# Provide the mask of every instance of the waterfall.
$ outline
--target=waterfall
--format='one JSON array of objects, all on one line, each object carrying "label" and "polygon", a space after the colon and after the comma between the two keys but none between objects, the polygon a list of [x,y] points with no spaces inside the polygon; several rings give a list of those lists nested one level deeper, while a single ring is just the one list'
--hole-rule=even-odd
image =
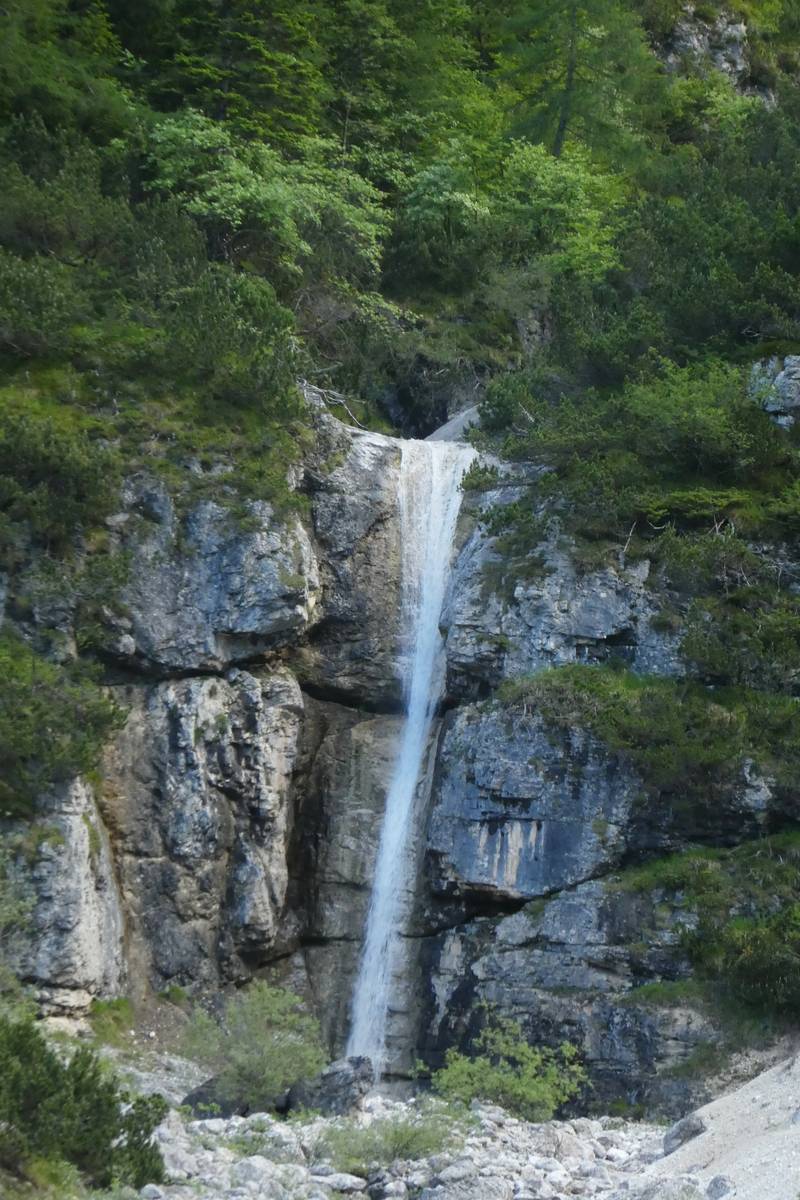
[{"label": "waterfall", "polygon": [[444,441],[403,441],[398,486],[398,504],[402,553],[403,636],[407,655],[404,685],[406,717],[386,801],[362,954],[353,995],[351,1030],[346,1053],[371,1057],[376,1079],[381,1075],[386,1061],[387,1024],[404,920],[408,915],[414,883],[413,844],[415,796],[437,707],[444,687],[444,647],[439,626],[448,581],[455,529],[461,501],[460,482],[475,453],[467,446]]}]

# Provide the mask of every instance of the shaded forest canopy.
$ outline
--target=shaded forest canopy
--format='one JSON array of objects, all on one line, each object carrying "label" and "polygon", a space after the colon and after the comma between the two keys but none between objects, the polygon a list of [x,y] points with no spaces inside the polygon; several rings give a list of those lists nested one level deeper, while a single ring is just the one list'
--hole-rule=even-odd
[{"label": "shaded forest canopy", "polygon": [[11,0],[0,16],[0,108],[4,197],[0,214],[0,329],[5,409],[47,404],[54,394],[78,404],[85,428],[97,421],[133,444],[155,425],[180,456],[185,425],[205,426],[213,450],[246,426],[245,410],[257,408],[286,454],[286,431],[302,417],[292,385],[304,371],[373,405],[391,394],[400,398],[399,420],[424,425],[436,400],[428,381],[439,372],[499,373],[525,364],[526,329],[547,333],[539,355],[582,383],[611,387],[656,370],[663,356],[683,363],[709,353],[750,358],[798,339],[798,192],[800,21],[791,0],[701,6],[691,21],[747,20],[744,64],[733,77],[713,69],[707,58],[664,54],[683,11],[673,0],[556,0],[549,4],[463,0],[144,1]]}]

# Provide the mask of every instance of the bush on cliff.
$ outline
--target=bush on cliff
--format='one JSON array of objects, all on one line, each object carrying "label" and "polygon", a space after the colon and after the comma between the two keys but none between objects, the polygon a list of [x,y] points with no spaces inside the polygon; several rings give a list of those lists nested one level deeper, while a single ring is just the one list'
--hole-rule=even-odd
[{"label": "bush on cliff", "polygon": [[532,1046],[526,1039],[518,1022],[493,1015],[471,1045],[472,1054],[466,1055],[452,1048],[447,1051],[445,1066],[431,1076],[434,1090],[445,1098],[467,1104],[476,1099],[496,1103],[527,1120],[540,1121],[550,1119],[559,1107],[578,1094],[587,1077],[584,1069],[577,1060],[577,1049],[567,1042],[556,1049]]},{"label": "bush on cliff", "polygon": [[37,798],[49,787],[95,767],[104,739],[118,723],[120,712],[99,688],[91,672],[77,665],[53,663],[38,655],[18,637],[7,632],[0,635],[0,813],[7,815],[28,815],[33,809]]},{"label": "bush on cliff", "polygon": [[725,991],[726,998],[758,1014],[796,1018],[800,1010],[800,831],[793,830],[743,843],[731,849],[696,847],[623,872],[616,886],[631,892],[650,893],[661,891],[679,896],[683,905],[697,916],[697,925],[686,929],[681,940],[700,983]]},{"label": "bush on cliff", "polygon": [[525,717],[534,713],[556,730],[587,729],[610,749],[623,753],[639,773],[647,796],[675,796],[700,812],[716,797],[740,787],[748,761],[770,775],[780,788],[791,794],[800,761],[797,699],[741,687],[713,688],[691,681],[637,675],[612,665],[569,664],[505,681],[498,690],[497,700]]},{"label": "bush on cliff", "polygon": [[257,981],[228,1000],[220,1020],[216,1020],[201,1008],[195,1009],[183,1038],[183,1051],[215,1072],[215,1093],[224,1101],[251,1111],[273,1108],[290,1086],[301,1079],[317,1075],[326,1062],[317,1021],[303,1010],[301,999],[288,990]]},{"label": "bush on cliff", "polygon": [[88,1183],[102,1188],[118,1182],[138,1187],[163,1179],[163,1163],[159,1149],[152,1142],[153,1131],[168,1109],[160,1095],[131,1100],[94,1052],[82,1046],[65,1059],[50,1048],[33,1021],[0,1019],[0,1165],[21,1175],[41,1173],[41,1164],[71,1163]]}]

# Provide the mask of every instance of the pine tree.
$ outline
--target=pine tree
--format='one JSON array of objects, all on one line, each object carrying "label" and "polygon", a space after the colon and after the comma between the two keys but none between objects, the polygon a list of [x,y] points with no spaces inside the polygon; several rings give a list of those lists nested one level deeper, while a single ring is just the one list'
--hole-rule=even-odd
[{"label": "pine tree", "polygon": [[632,116],[635,108],[639,117],[646,110],[648,89],[657,90],[660,71],[647,45],[642,27],[631,11],[614,0],[542,0],[532,6],[529,1],[509,22],[510,37],[509,50],[511,73],[520,93],[520,130],[547,143],[555,157],[560,157],[567,141],[572,137],[598,149],[618,144],[634,131]]},{"label": "pine tree", "polygon": [[227,121],[241,135],[269,140],[290,150],[299,137],[319,134],[322,109],[328,92],[323,73],[323,54],[317,39],[320,11],[312,0],[226,0],[212,6],[205,0],[183,0],[178,9],[177,40],[178,50],[167,76],[174,94],[214,118]]}]

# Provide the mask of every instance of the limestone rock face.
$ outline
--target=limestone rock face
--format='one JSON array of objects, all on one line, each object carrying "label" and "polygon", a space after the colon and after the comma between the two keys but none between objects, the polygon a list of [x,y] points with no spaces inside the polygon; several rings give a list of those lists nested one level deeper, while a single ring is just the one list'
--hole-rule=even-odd
[{"label": "limestone rock face", "polygon": [[441,747],[428,834],[433,890],[445,894],[487,893],[514,899],[528,899],[570,886],[612,867],[625,845],[629,812],[641,786],[633,773],[580,730],[560,739],[547,732],[540,719],[496,708],[464,706],[450,719]]},{"label": "limestone rock face", "polygon": [[761,399],[764,410],[770,414],[776,423],[786,428],[792,427],[800,410],[800,356],[787,356],[783,358],[773,358],[757,366],[753,371],[752,386]]},{"label": "limestone rock face", "polygon": [[296,756],[303,705],[298,684],[286,670],[259,676],[233,668],[224,678],[192,678],[125,690],[121,699],[130,707],[126,726],[109,753],[103,811],[118,844],[121,879],[131,924],[131,955],[139,960],[144,977],[156,983],[214,984],[222,973],[240,973],[242,956],[263,957],[279,941],[288,880],[287,857],[290,809],[290,782]]},{"label": "limestone rock face", "polygon": [[[396,497],[401,447],[391,438],[349,429],[319,413],[319,445],[295,480],[310,500],[303,517],[277,518],[267,504],[252,504],[242,520],[208,499],[181,516],[162,486],[140,475],[126,485],[126,509],[108,521],[112,543],[132,556],[125,615],[108,616],[114,695],[128,715],[107,751],[97,809],[88,786],[79,779],[46,802],[51,833],[41,841],[32,873],[36,943],[25,950],[24,972],[54,1009],[81,1011],[95,996],[160,990],[172,983],[209,994],[258,973],[279,979],[308,997],[333,1052],[343,1051],[385,802],[398,742],[404,664],[401,634],[401,549]],[[481,1002],[523,1023],[533,1041],[576,1042],[590,1067],[596,1099],[626,1097],[679,1114],[698,1097],[678,1068],[719,1033],[706,1016],[684,1004],[658,1008],[637,991],[643,983],[684,980],[688,970],[679,937],[694,919],[678,895],[630,895],[607,878],[617,867],[698,843],[731,845],[766,828],[776,807],[772,783],[750,767],[725,801],[694,807],[679,795],[654,803],[630,763],[584,730],[548,728],[537,714],[502,706],[494,694],[499,683],[560,664],[619,660],[641,674],[680,675],[680,612],[645,560],[577,565],[553,512],[543,513],[539,559],[507,585],[499,543],[479,520],[486,506],[531,496],[540,469],[515,466],[495,492],[464,504],[451,587],[442,620],[447,656],[447,689],[418,800],[416,875],[388,1025],[391,1069],[406,1073],[421,1054],[435,1067],[449,1045],[468,1046]],[[800,377],[799,358],[774,363],[770,384],[788,416]],[[34,608],[33,623],[70,631],[70,608],[44,617]]]},{"label": "limestone rock face", "polygon": [[[554,536],[540,546],[541,566],[534,579],[518,582],[510,595],[500,577],[503,563],[495,541],[480,524],[469,536],[456,563],[451,598],[443,621],[447,630],[448,682],[450,693],[471,698],[487,694],[504,678],[529,674],[550,666],[573,662],[603,662],[614,656],[638,671],[667,675],[681,674],[683,669],[678,654],[679,637],[652,626],[661,608],[657,593],[648,585],[650,567],[647,561],[581,573]],[[516,498],[516,490],[488,494],[480,508]]]},{"label": "limestone rock face", "polygon": [[113,649],[125,661],[166,673],[199,670],[221,670],[234,663],[251,660],[265,650],[298,636],[313,622],[319,594],[318,566],[308,533],[297,517],[278,522],[269,504],[253,501],[237,528],[236,517],[215,501],[203,501],[181,522],[166,489],[149,478],[137,477],[127,483],[124,497],[127,511],[140,519],[121,526],[121,545],[131,553],[131,565],[124,600],[130,616],[119,630]]},{"label": "limestone rock face", "polygon": [[40,1001],[48,1011],[69,1013],[84,1010],[93,998],[119,995],[125,988],[123,907],[111,857],[109,839],[98,814],[91,786],[79,778],[48,796],[43,802],[34,861],[24,872],[33,903],[28,931],[15,965],[21,976],[35,986]]},{"label": "limestone rock face", "polygon": [[312,498],[312,523],[320,561],[323,601],[320,620],[311,639],[298,656],[298,673],[304,685],[330,699],[381,709],[401,707],[402,675],[398,659],[401,603],[400,534],[397,507],[397,484],[400,456],[397,440],[350,430],[344,439],[339,426],[338,433],[331,432],[330,460],[308,480]]},{"label": "limestone rock face", "polygon": [[675,68],[687,60],[702,64],[711,64],[717,70],[727,75],[736,83],[747,76],[749,69],[747,53],[747,28],[743,21],[738,21],[729,13],[721,12],[711,21],[704,20],[695,11],[695,6],[690,4],[685,7],[682,17],[676,24],[666,48],[665,60],[668,66]]},{"label": "limestone rock face", "polygon": [[665,1009],[637,999],[636,986],[655,977],[679,978],[689,970],[679,946],[681,930],[693,927],[696,918],[668,895],[626,895],[600,880],[583,883],[546,901],[535,901],[511,916],[477,919],[434,936],[427,947],[426,969],[430,972],[429,999],[421,1027],[427,1031],[426,1051],[436,1057],[444,1046],[468,1037],[478,1004],[487,1003],[495,1010],[520,1022],[535,1040],[570,1040],[581,1048],[598,1096],[611,1098],[622,1093],[678,1114],[704,1094],[696,1082],[670,1073],[699,1046],[718,1037],[714,1022],[679,1004]]}]

